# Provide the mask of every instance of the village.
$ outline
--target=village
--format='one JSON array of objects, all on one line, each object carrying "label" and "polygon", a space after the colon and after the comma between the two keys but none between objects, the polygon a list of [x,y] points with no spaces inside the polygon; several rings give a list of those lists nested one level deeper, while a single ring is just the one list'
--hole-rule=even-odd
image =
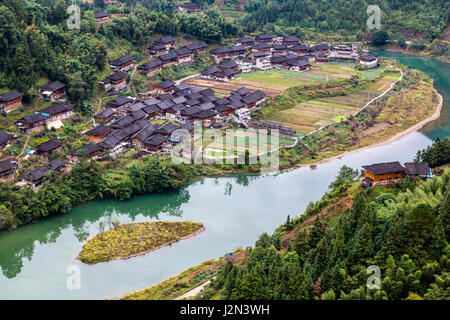
[{"label": "village", "polygon": [[[112,73],[98,83],[107,96],[115,97],[104,103],[101,111],[94,114],[91,121],[93,125],[82,132],[85,143],[71,150],[57,137],[45,139],[46,132],[57,132],[64,129],[66,123],[76,123],[77,113],[65,97],[66,84],[59,81],[50,82],[40,87],[40,97],[48,106],[16,119],[14,124],[19,134],[10,134],[6,131],[0,131],[1,154],[22,138],[36,136],[45,141],[32,147],[23,146],[24,150],[18,157],[2,156],[0,175],[2,180],[16,180],[19,187],[29,185],[36,190],[41,185],[50,170],[61,172],[68,171],[72,165],[81,158],[101,159],[118,157],[131,148],[138,150],[140,155],[169,153],[178,142],[170,138],[176,129],[183,129],[192,134],[195,120],[201,122],[204,128],[224,129],[233,128],[277,130],[283,139],[284,147],[298,140],[298,131],[277,121],[252,120],[252,113],[259,110],[271,93],[263,88],[234,85],[226,90],[215,90],[214,86],[205,85],[203,81],[210,83],[229,83],[238,74],[248,74],[260,70],[284,70],[300,73],[310,70],[311,66],[337,62],[346,62],[360,65],[367,69],[378,68],[379,64],[377,57],[365,50],[361,56],[357,52],[357,46],[338,45],[333,48],[330,44],[322,43],[311,45],[301,44],[297,37],[275,37],[264,33],[253,38],[239,38],[232,47],[215,47],[208,51],[208,44],[202,41],[193,42],[180,47],[176,47],[176,40],[170,36],[165,36],[154,41],[147,49],[148,62],[137,64],[134,57],[127,54],[109,62]],[[130,83],[126,73],[134,70],[149,78],[169,65],[188,65],[200,54],[210,54],[216,64],[209,66],[198,74],[179,80],[168,79],[150,86],[148,92],[139,93],[138,98],[128,95]],[[21,108],[22,93],[12,90],[0,95],[0,107],[4,115]],[[107,23],[109,19],[108,13],[95,13],[97,23]],[[26,170],[21,165],[22,159],[32,163],[33,170]],[[222,151],[222,147],[212,144],[210,150]]]}]

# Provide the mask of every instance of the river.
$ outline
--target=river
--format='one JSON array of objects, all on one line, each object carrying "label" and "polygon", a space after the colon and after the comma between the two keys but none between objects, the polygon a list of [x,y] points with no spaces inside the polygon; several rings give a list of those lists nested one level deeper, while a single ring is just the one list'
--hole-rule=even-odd
[{"label": "river", "polygon": [[[176,192],[143,196],[124,202],[110,200],[94,201],[77,207],[64,215],[51,217],[43,221],[21,227],[14,231],[0,232],[0,299],[103,299],[109,297],[118,297],[128,292],[150,286],[208,259],[216,258],[236,248],[253,245],[262,232],[270,233],[286,220],[288,214],[292,216],[301,214],[309,202],[319,200],[343,164],[360,169],[363,164],[396,160],[403,162],[412,160],[417,150],[430,145],[435,138],[450,136],[449,107],[450,96],[449,65],[435,60],[386,52],[379,52],[385,56],[392,57],[409,66],[424,71],[434,78],[436,87],[444,98],[444,112],[442,117],[419,132],[414,132],[390,144],[357,151],[313,167],[303,167],[273,176],[252,176],[240,175],[232,177],[201,179]],[[172,221],[189,220],[202,222],[207,229],[200,235],[133,259],[93,265],[84,265],[75,259],[86,239],[99,232],[99,222],[108,220],[108,215],[117,218],[122,222],[168,220]],[[79,266],[81,289],[71,289],[66,286],[70,266]]]}]

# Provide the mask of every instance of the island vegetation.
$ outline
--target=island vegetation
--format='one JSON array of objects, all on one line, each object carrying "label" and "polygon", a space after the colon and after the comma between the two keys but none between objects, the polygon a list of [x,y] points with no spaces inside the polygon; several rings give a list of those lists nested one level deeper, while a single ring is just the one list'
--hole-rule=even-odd
[{"label": "island vegetation", "polygon": [[112,229],[100,233],[87,241],[79,255],[79,259],[83,262],[88,264],[92,264],[120,259],[126,259],[149,252],[181,240],[195,235],[204,230],[203,224],[192,222],[165,222],[160,221],[154,222],[131,223],[122,225],[117,225]]}]

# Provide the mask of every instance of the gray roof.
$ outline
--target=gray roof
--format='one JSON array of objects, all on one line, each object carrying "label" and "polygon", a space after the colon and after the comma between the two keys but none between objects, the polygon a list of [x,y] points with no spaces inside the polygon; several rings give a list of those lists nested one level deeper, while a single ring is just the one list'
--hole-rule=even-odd
[{"label": "gray roof", "polygon": [[13,91],[10,91],[0,95],[0,101],[1,103],[5,103],[19,98],[23,96],[23,93],[20,92],[16,90],[11,90]]},{"label": "gray roof", "polygon": [[362,166],[365,170],[370,172],[374,174],[383,174],[392,173],[405,172],[405,168],[397,161],[395,162],[379,163],[370,165]]},{"label": "gray roof", "polygon": [[0,131],[0,146],[2,146],[6,145],[7,142],[13,138],[13,136],[9,134],[4,131]]},{"label": "gray roof", "polygon": [[0,161],[0,173],[3,173],[13,169],[17,166],[17,164],[9,160],[3,160],[5,161]]},{"label": "gray roof", "polygon": [[405,165],[406,173],[409,175],[417,175],[426,176],[430,174],[430,169],[428,163],[421,163],[407,162],[409,163],[405,163]]},{"label": "gray roof", "polygon": [[64,167],[64,162],[59,159],[55,159],[49,163],[26,174],[24,176],[25,179],[33,181],[33,182],[38,181],[44,177],[50,170],[58,170]]},{"label": "gray roof", "polygon": [[40,112],[42,114],[54,115],[72,110],[72,106],[66,102],[61,102],[40,110],[37,112]]},{"label": "gray roof", "polygon": [[32,149],[36,150],[37,153],[42,153],[51,151],[56,149],[62,146],[62,142],[60,140],[56,139],[52,139],[50,140],[40,144],[34,148]]},{"label": "gray roof", "polygon": [[95,115],[94,117],[105,118],[107,118],[113,115],[114,115],[114,111],[113,110],[108,108],[109,109],[105,109]]},{"label": "gray roof", "polygon": [[48,84],[41,87],[41,90],[44,91],[51,91],[51,92],[59,90],[66,87],[66,84],[63,83],[59,81],[55,81],[53,82]]}]

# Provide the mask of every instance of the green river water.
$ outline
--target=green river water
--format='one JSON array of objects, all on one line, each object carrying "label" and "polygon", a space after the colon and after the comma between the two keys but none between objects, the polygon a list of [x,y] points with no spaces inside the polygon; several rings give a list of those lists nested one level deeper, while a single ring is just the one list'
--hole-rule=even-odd
[{"label": "green river water", "polygon": [[[384,161],[411,161],[418,149],[427,146],[438,136],[442,138],[450,136],[449,105],[450,98],[449,65],[432,59],[383,52],[379,55],[392,57],[409,66],[424,71],[434,78],[436,87],[444,97],[446,103],[442,117],[419,132],[412,133],[393,143],[354,152],[314,167],[305,167],[269,176],[249,176],[243,175],[220,178],[207,178],[191,184],[178,192],[142,196],[123,202],[108,200],[91,202],[77,207],[67,214],[51,217],[43,221],[21,227],[14,231],[0,232],[0,299],[100,299],[120,296],[131,291],[144,288],[159,282],[203,261],[220,256],[238,247],[253,245],[259,235],[264,232],[271,233],[279,225],[285,221],[288,214],[292,216],[301,214],[309,202],[319,200],[343,163],[359,170],[363,164]],[[99,223],[111,215],[117,217],[123,222],[167,220],[176,221],[184,220],[199,221],[205,224],[206,230],[197,236],[136,258],[93,265],[84,265],[75,259],[86,239],[99,232]],[[66,285],[69,275],[67,271],[72,265],[80,268],[81,288],[71,290]]]}]

